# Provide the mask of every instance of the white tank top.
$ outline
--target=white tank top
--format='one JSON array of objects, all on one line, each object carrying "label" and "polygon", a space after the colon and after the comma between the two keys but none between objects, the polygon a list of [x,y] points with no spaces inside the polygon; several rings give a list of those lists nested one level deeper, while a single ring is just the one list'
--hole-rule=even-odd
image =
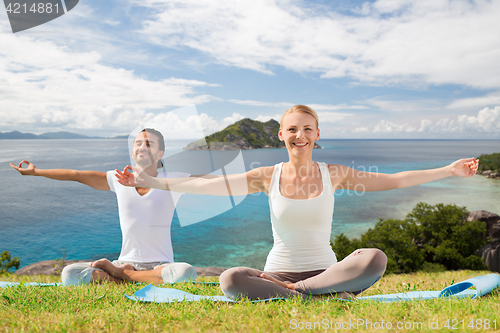
[{"label": "white tank top", "polygon": [[301,200],[286,198],[280,192],[280,179],[283,162],[275,166],[269,190],[269,202],[274,242],[274,246],[268,255],[264,271],[273,272],[302,272],[327,269],[338,261],[330,245],[331,228],[334,205],[334,195],[327,164],[318,162],[322,180],[323,189],[321,194],[315,198]]}]

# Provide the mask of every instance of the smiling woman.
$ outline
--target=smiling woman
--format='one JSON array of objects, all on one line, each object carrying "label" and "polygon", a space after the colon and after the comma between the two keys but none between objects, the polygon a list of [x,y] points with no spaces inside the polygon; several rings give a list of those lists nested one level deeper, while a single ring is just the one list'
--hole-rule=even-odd
[{"label": "smiling woman", "polygon": [[[318,117],[315,111],[306,106],[300,105],[296,105],[285,112],[281,119],[279,134],[279,139],[284,142],[289,152],[294,151],[300,151],[304,154],[307,154],[310,150],[302,148],[314,147],[314,142],[320,139],[320,132],[318,126]],[[293,156],[289,154],[290,159]]]},{"label": "smiling woman", "polygon": [[[286,145],[289,161],[274,166],[257,168],[244,173],[209,179],[199,178],[187,178],[167,179],[153,178],[140,168],[126,167],[123,172],[116,170],[116,176],[121,185],[148,188],[154,188],[184,193],[220,195],[227,195],[226,187],[228,182],[233,196],[259,192],[268,193],[274,241],[274,245],[268,256],[264,271],[243,267],[232,268],[224,272],[220,278],[221,287],[227,297],[235,299],[246,297],[253,299],[264,299],[274,297],[298,297],[306,299],[318,295],[335,293],[340,297],[350,297],[368,288],[381,278],[385,270],[387,259],[384,253],[377,249],[358,249],[338,263],[329,244],[334,203],[334,192],[339,189],[357,190],[360,186],[364,191],[381,191],[418,185],[450,176],[469,177],[475,175],[479,162],[473,158],[459,160],[445,167],[428,170],[410,171],[390,174],[363,172],[338,164],[328,164],[312,161],[312,154],[315,141],[320,137],[316,112],[307,106],[297,105],[285,112],[281,120],[279,137]],[[115,274],[126,276],[134,272],[125,267]]]}]

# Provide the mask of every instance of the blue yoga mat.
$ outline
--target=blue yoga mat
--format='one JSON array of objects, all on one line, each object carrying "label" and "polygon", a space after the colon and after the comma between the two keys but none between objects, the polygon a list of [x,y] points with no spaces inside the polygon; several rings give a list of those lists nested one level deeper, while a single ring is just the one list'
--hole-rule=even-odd
[{"label": "blue yoga mat", "polygon": [[[381,302],[393,302],[415,300],[421,300],[439,298],[468,298],[466,297],[475,298],[480,297],[489,293],[500,286],[500,276],[496,274],[490,274],[482,276],[476,277],[455,284],[440,291],[417,291],[404,293],[377,295],[372,296],[358,297],[357,300],[369,300]],[[224,296],[214,296],[196,295],[172,288],[161,288],[149,285],[135,292],[132,296],[125,295],[125,297],[131,300],[136,301],[163,303],[168,303],[186,301],[196,301],[207,300],[229,302],[236,302]],[[269,298],[271,299],[258,300],[253,302],[271,301],[285,298]],[[477,289],[468,289],[473,286]]]},{"label": "blue yoga mat", "polygon": [[[359,297],[357,298],[361,300],[372,300],[380,302],[394,302],[412,300],[418,300],[440,298],[466,298],[468,297],[473,299],[487,294],[500,286],[500,276],[496,274],[489,274],[482,276],[476,277],[454,284],[439,291],[415,291],[404,293],[390,294]],[[475,287],[477,289],[468,289],[471,287]]]},{"label": "blue yoga mat", "polygon": [[[36,286],[40,287],[51,286],[73,286],[71,285],[66,285],[62,283],[58,282],[59,283],[52,283],[30,282],[12,282],[0,281],[0,288],[11,287],[17,286],[23,284],[21,285],[28,286]],[[202,284],[219,285],[219,283],[217,282],[201,282],[191,281],[190,283],[198,284]],[[137,283],[137,285],[140,285],[144,283],[142,283]],[[177,284],[175,283],[167,283],[170,284]]]},{"label": "blue yoga mat", "polygon": [[[229,302],[237,302],[224,296],[216,296],[196,295],[176,289],[172,288],[162,288],[156,287],[152,285],[149,285],[137,291],[132,295],[123,295],[127,298],[134,301],[138,301],[162,303],[167,303],[187,301],[196,301],[207,300]],[[255,302],[263,302],[275,300],[284,299],[285,298],[271,298],[269,299],[252,301]]]}]

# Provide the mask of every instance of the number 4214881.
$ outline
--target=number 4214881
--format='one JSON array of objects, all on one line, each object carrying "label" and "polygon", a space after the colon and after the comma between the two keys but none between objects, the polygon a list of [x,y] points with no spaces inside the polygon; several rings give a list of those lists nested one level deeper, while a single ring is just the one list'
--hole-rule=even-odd
[{"label": "number 4214881", "polygon": [[477,320],[471,319],[467,324],[467,321],[463,319],[459,321],[458,319],[449,319],[444,323],[443,327],[450,329],[465,329],[465,327],[473,329],[496,329],[497,327],[497,323],[496,319],[494,320],[484,319],[486,320],[479,319],[475,319]]},{"label": "number 4214881", "polygon": [[15,3],[9,3],[6,9],[7,13],[12,14],[30,13],[37,14],[50,14],[54,13],[59,14],[59,4],[45,3],[41,2],[39,3],[34,3],[28,8],[27,4]]}]

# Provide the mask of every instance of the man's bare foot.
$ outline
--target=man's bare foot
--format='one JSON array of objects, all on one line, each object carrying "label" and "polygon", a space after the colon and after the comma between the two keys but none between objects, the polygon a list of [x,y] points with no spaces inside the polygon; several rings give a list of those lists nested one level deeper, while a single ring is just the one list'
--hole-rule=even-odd
[{"label": "man's bare foot", "polygon": [[133,266],[129,264],[125,264],[117,266],[113,264],[107,259],[104,258],[96,261],[91,264],[92,267],[99,268],[106,272],[114,278],[126,281],[131,281],[131,280],[126,271],[133,271],[135,270]]},{"label": "man's bare foot", "polygon": [[284,288],[292,290],[295,290],[295,284],[292,283],[288,284],[284,282],[280,281],[273,277],[265,273],[263,273],[259,276],[262,278],[268,280],[277,284],[283,287]]},{"label": "man's bare foot", "polygon": [[92,275],[91,282],[101,284],[107,282],[111,282],[115,283],[120,284],[124,283],[124,281],[120,279],[115,278],[107,273],[103,271],[100,271],[96,270],[92,272]]}]

